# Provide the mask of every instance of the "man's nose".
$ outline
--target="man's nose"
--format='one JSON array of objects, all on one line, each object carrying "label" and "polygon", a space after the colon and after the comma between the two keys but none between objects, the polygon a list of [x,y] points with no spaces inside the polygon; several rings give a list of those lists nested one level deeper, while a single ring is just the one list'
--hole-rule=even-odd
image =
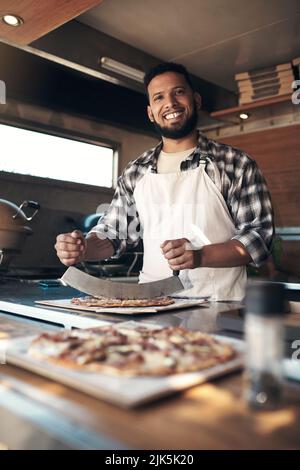
[{"label": "man's nose", "polygon": [[176,96],[172,94],[166,95],[165,106],[167,109],[174,107],[173,106],[178,104],[178,102]]}]

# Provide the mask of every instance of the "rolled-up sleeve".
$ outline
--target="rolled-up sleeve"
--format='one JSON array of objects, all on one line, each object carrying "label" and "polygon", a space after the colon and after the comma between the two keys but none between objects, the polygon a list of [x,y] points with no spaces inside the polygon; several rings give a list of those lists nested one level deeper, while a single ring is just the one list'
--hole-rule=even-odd
[{"label": "rolled-up sleeve", "polygon": [[100,239],[109,239],[113,245],[115,250],[113,258],[119,258],[125,251],[128,245],[132,247],[136,246],[139,242],[140,236],[139,230],[140,226],[138,214],[136,210],[134,200],[132,195],[132,191],[130,175],[130,171],[125,172],[118,178],[117,187],[110,205],[95,227],[93,227],[89,233],[96,233]]},{"label": "rolled-up sleeve", "polygon": [[232,188],[230,202],[230,207],[236,230],[236,235],[231,239],[236,239],[244,245],[252,259],[252,265],[259,266],[269,257],[274,232],[273,211],[271,199],[266,182],[261,172],[254,161],[250,161],[239,178],[235,179]]}]

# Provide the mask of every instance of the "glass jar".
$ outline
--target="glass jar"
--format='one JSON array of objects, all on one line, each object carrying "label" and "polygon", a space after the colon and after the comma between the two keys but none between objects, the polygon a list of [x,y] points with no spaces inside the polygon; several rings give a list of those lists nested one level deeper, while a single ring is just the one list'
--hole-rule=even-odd
[{"label": "glass jar", "polygon": [[246,295],[245,339],[246,339],[245,364],[245,397],[250,407],[256,409],[273,409],[280,405],[282,398],[282,384],[283,372],[282,367],[284,343],[284,327],[283,323],[284,307],[284,284],[257,282],[248,285]]}]

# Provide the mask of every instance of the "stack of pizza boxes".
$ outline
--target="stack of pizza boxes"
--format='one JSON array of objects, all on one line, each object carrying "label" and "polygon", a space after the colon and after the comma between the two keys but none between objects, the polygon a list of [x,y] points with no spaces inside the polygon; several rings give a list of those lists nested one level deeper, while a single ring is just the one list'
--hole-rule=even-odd
[{"label": "stack of pizza boxes", "polygon": [[239,94],[239,105],[255,102],[263,99],[291,94],[293,90],[292,88],[292,84],[295,79],[294,71],[292,63],[286,63],[242,73],[236,74],[235,79],[237,83]]}]

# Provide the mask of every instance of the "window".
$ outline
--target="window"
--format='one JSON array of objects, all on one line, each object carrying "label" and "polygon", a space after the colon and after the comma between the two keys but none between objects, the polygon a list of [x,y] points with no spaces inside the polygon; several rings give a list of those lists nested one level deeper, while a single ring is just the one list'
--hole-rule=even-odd
[{"label": "window", "polygon": [[78,183],[105,187],[109,188],[113,187],[114,169],[114,148],[103,146],[97,143],[90,143],[69,138],[52,135],[2,124],[0,124],[0,140],[1,144],[0,163],[0,170],[15,173]]}]

